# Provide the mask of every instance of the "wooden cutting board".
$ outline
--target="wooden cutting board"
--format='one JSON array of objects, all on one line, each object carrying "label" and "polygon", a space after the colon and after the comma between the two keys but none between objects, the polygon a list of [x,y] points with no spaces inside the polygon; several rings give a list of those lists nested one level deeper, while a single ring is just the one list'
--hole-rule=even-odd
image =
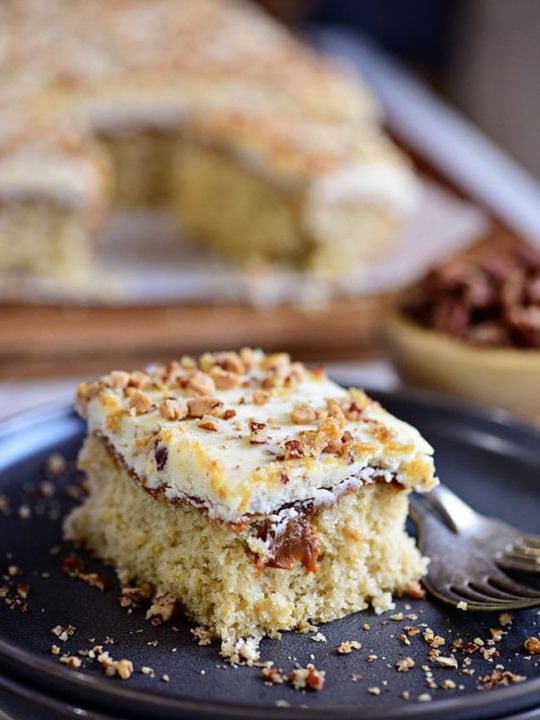
[{"label": "wooden cutting board", "polygon": [[0,377],[7,378],[99,373],[115,367],[133,368],[152,361],[227,347],[233,348],[245,345],[258,346],[268,349],[287,349],[302,359],[348,359],[376,353],[380,346],[380,319],[389,298],[374,297],[336,300],[323,309],[309,310],[287,305],[268,308],[258,308],[239,305],[180,305],[164,307],[157,306],[98,308],[20,305],[0,305]]},{"label": "wooden cutting board", "polygon": [[[153,361],[227,347],[256,346],[267,350],[286,349],[302,360],[335,361],[371,359],[384,353],[382,331],[385,313],[395,301],[396,295],[387,294],[378,296],[335,299],[319,309],[285,305],[264,308],[235,304],[220,305],[184,304],[168,306],[92,307],[10,304],[0,305],[0,378],[19,378],[97,374],[115,368],[134,368]],[[492,231],[465,252],[473,253],[480,247],[520,243],[519,237],[495,225]]]}]

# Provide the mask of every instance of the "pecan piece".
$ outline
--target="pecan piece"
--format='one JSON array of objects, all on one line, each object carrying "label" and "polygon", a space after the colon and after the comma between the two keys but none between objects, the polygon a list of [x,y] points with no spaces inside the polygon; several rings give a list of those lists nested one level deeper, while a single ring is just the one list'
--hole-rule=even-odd
[{"label": "pecan piece", "polygon": [[315,409],[309,405],[305,403],[298,403],[294,408],[291,414],[291,419],[293,423],[302,425],[309,424],[313,423],[316,419],[317,415]]},{"label": "pecan piece", "polygon": [[224,406],[222,401],[214,397],[202,395],[202,396],[188,399],[187,404],[190,417],[197,418],[203,418],[203,416],[208,415],[216,417],[222,417]]},{"label": "pecan piece", "polygon": [[202,419],[198,424],[198,427],[202,429],[214,432],[218,431],[218,425],[215,417],[205,415]]},{"label": "pecan piece", "polygon": [[113,370],[107,377],[107,381],[110,386],[115,389],[121,390],[125,388],[129,384],[130,378],[130,374],[124,371],[118,370]]},{"label": "pecan piece", "polygon": [[217,389],[225,390],[234,388],[238,386],[240,380],[240,376],[237,373],[225,370],[217,365],[210,370],[210,375],[214,382]]},{"label": "pecan piece", "polygon": [[270,394],[267,390],[257,389],[253,391],[253,403],[257,405],[261,406],[267,403],[270,398]]},{"label": "pecan piece", "polygon": [[153,406],[151,399],[140,389],[136,389],[131,396],[128,403],[129,410],[134,410],[135,414],[138,415],[144,414],[150,411]]},{"label": "pecan piece", "polygon": [[180,385],[184,388],[192,391],[202,396],[208,396],[214,394],[216,387],[214,381],[210,375],[204,372],[195,369],[179,379]]},{"label": "pecan piece", "polygon": [[188,414],[188,406],[184,399],[178,398],[165,398],[160,404],[159,408],[160,416],[169,421],[180,420],[186,418]]},{"label": "pecan piece", "polygon": [[146,372],[140,371],[133,371],[129,376],[128,385],[142,390],[150,388],[152,385],[152,378]]},{"label": "pecan piece", "polygon": [[239,354],[235,352],[226,352],[221,354],[217,357],[216,364],[224,370],[240,375],[246,374],[246,368]]},{"label": "pecan piece", "polygon": [[301,441],[296,439],[292,439],[294,440],[289,440],[284,443],[284,460],[298,459],[304,456],[304,450],[303,445]]}]

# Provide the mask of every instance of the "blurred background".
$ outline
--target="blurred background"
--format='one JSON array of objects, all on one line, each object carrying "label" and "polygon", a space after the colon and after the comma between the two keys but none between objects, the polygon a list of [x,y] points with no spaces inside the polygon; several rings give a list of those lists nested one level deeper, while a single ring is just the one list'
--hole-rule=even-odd
[{"label": "blurred background", "polygon": [[[540,114],[540,3],[535,0],[262,0],[252,1],[339,65],[358,71],[382,108],[381,119],[368,117],[369,130],[389,136],[414,165],[421,199],[409,218],[397,221],[391,245],[377,257],[330,278],[324,273],[309,274],[295,263],[250,262],[245,265],[180,239],[169,215],[149,202],[93,209],[104,222],[97,234],[97,266],[79,283],[69,269],[52,276],[8,262],[29,239],[28,205],[18,204],[13,222],[13,187],[28,175],[46,185],[62,179],[64,198],[77,184],[77,178],[18,166],[32,156],[31,134],[0,135],[0,247],[8,265],[0,273],[0,415],[60,396],[70,396],[75,381],[119,367],[131,368],[181,355],[246,345],[288,350],[301,360],[330,363],[330,368],[352,383],[389,388],[408,382],[519,411],[529,417],[540,417],[540,263],[534,249],[540,242],[540,147],[537,137]],[[16,34],[43,25],[49,29],[39,37],[38,49],[55,73],[54,91],[70,99],[69,63],[95,73],[115,55],[92,41],[87,50],[98,53],[91,63],[77,49],[76,32],[63,29],[62,0],[35,5],[22,1],[30,20],[5,37],[6,57],[0,79],[0,108],[10,114],[21,100],[12,90],[13,78],[22,77],[20,96],[42,81],[40,73],[29,76]],[[168,145],[162,145],[162,130],[151,116],[144,151],[125,150],[131,134],[93,130],[97,156],[105,147],[117,178],[154,177],[153,195],[159,195]],[[282,79],[298,74],[302,60],[286,52],[269,72],[278,109],[266,114],[289,123],[278,88]],[[161,44],[152,22],[158,4],[149,2],[136,30],[126,18],[122,31],[153,51]],[[518,373],[523,379],[523,393],[516,398],[494,394],[492,387],[512,383]],[[411,292],[415,301],[413,329],[396,324],[396,314],[409,312]],[[182,88],[183,60],[179,51],[170,81]],[[330,252],[321,265],[332,265],[331,248],[342,242],[334,224]],[[136,155],[136,170],[118,173],[118,167]],[[102,92],[102,80],[87,91],[86,103]],[[97,3],[92,11],[101,23],[108,10]],[[103,101],[118,109],[123,100],[114,93]],[[285,165],[298,150],[284,142]],[[194,40],[184,53],[205,56]],[[66,147],[64,140],[53,148],[54,163]],[[495,266],[480,259],[485,255],[504,258]],[[144,62],[129,71],[138,81]],[[223,89],[219,101],[234,105]],[[291,90],[302,95],[310,81]],[[421,280],[434,267],[440,275]],[[322,142],[334,129],[319,131]],[[395,226],[391,210],[384,223]],[[317,100],[324,112],[324,91]],[[295,119],[293,133],[303,135]],[[213,109],[202,120],[215,120]],[[224,33],[235,34],[234,21]],[[40,163],[49,156],[40,148]],[[198,30],[205,37],[204,17]],[[239,242],[250,245],[245,232]],[[485,374],[489,365],[498,375]],[[511,375],[501,374],[500,362]],[[387,188],[371,192],[384,196]]]},{"label": "blurred background", "polygon": [[535,69],[540,67],[540,45],[537,38],[540,25],[540,5],[534,0],[516,0],[510,3],[503,0],[410,0],[406,3],[391,0],[261,0],[261,4],[277,16],[292,24],[311,23],[324,27],[346,27],[362,34],[408,65],[536,176],[540,178],[540,146],[536,140],[536,130],[540,113],[540,94]]}]

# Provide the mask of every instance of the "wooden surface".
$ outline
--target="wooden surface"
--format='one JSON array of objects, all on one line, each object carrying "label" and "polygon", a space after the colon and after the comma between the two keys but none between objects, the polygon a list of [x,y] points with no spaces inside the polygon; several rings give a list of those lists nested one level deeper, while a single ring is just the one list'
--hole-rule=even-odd
[{"label": "wooden surface", "polygon": [[41,306],[0,306],[0,377],[7,378],[90,374],[109,370],[113,367],[133,368],[155,360],[176,357],[184,353],[198,353],[207,350],[246,345],[259,346],[269,349],[286,349],[305,360],[340,360],[373,356],[378,348],[381,317],[390,299],[378,297],[333,301],[324,309],[310,310],[285,305],[266,309],[235,305],[218,306],[188,305],[168,307],[114,308],[78,308]]},{"label": "wooden surface", "polygon": [[[224,347],[259,346],[268,350],[285,348],[300,359],[308,361],[337,361],[370,359],[380,356],[382,351],[382,330],[385,314],[396,298],[386,295],[334,300],[323,308],[311,309],[287,305],[264,308],[239,305],[207,305],[143,306],[134,311],[133,307],[101,307],[89,308],[62,306],[0,305],[0,378],[19,378],[92,375],[107,371],[114,367],[132,369],[151,362]],[[516,236],[495,226],[493,231],[466,252],[473,253],[479,247],[521,242]]]}]

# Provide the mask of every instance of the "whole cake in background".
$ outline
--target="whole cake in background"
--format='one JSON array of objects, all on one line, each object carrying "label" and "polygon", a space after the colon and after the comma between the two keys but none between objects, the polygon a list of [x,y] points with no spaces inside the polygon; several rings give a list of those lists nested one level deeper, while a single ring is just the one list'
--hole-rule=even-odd
[{"label": "whole cake in background", "polygon": [[[279,261],[291,266],[338,274],[379,254],[390,243],[415,202],[418,190],[408,160],[380,130],[378,107],[360,80],[325,60],[252,4],[238,0],[21,0],[0,4],[0,267],[60,276],[86,268],[106,208],[170,207],[187,237],[239,262],[257,258]],[[28,130],[26,143],[17,145],[15,168],[12,134],[3,129],[5,113]],[[55,152],[43,152],[42,139],[54,136]],[[67,153],[60,149],[64,132],[67,144],[81,149]],[[60,189],[68,186],[78,189],[76,206],[70,193]]]},{"label": "whole cake in background", "polygon": [[177,604],[208,633],[221,639],[223,653],[234,658],[250,639],[254,645],[265,635],[278,636],[281,630],[309,628],[309,622],[329,621],[371,606],[379,613],[393,607],[392,594],[421,593],[418,583],[427,566],[405,529],[410,491],[428,492],[436,483],[431,447],[414,428],[392,416],[359,389],[346,390],[328,379],[321,368],[310,370],[283,353],[269,355],[246,348],[240,351],[208,354],[130,373],[119,370],[79,387],[77,407],[89,426],[78,464],[88,479],[88,498],[65,519],[65,535],[114,565],[123,584],[152,587],[161,616],[170,617]]}]

